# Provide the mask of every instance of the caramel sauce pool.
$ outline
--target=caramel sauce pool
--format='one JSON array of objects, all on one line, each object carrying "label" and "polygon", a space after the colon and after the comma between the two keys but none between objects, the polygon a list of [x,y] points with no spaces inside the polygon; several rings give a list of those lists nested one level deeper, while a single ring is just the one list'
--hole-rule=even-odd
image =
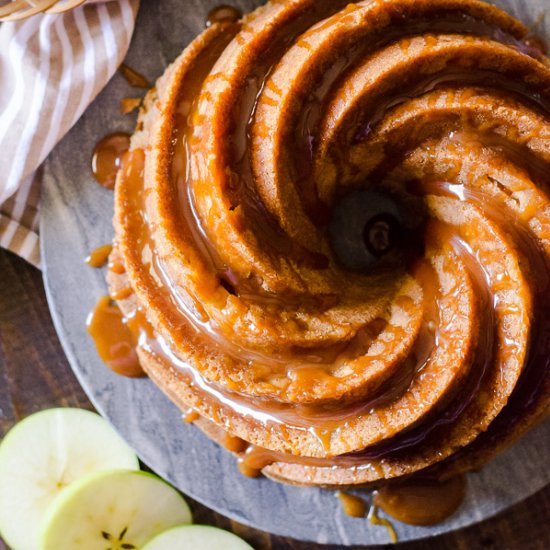
[{"label": "caramel sauce pool", "polygon": [[392,517],[404,523],[420,526],[427,526],[436,524],[448,518],[457,510],[464,500],[466,488],[466,476],[457,476],[445,481],[427,480],[412,480],[384,487],[374,493],[374,504],[379,507]]},{"label": "caramel sauce pool", "polygon": [[242,13],[238,9],[228,5],[221,5],[211,10],[207,16],[206,23],[206,27],[209,27],[216,23],[233,23],[238,21],[242,17]]},{"label": "caramel sauce pool", "polygon": [[113,189],[115,184],[117,173],[120,167],[123,155],[129,150],[130,142],[130,135],[125,133],[114,133],[105,137],[98,142],[94,150],[92,158],[92,172],[97,182],[107,189]]},{"label": "caramel sauce pool", "polygon": [[367,510],[367,505],[366,501],[359,497],[346,492],[338,491],[336,495],[340,502],[342,509],[346,515],[356,518],[360,518],[365,517]]},{"label": "caramel sauce pool", "polygon": [[90,267],[96,268],[100,268],[104,266],[107,262],[110,254],[112,250],[112,245],[108,244],[97,248],[92,251],[85,261]]},{"label": "caramel sauce pool", "polygon": [[135,348],[137,341],[126,320],[117,306],[111,300],[109,296],[103,296],[97,302],[87,321],[87,328],[95,343],[99,355],[106,365],[117,374],[129,377],[143,377],[144,373],[140,365],[137,353]]}]

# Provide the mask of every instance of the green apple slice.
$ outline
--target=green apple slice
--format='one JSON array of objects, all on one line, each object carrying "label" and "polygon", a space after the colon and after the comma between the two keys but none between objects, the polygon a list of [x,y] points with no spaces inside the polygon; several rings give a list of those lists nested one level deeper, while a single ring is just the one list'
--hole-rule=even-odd
[{"label": "green apple slice", "polygon": [[139,469],[139,464],[136,455],[106,421],[97,414],[81,409],[64,408],[47,410],[31,415],[16,425],[6,436],[0,445],[0,533],[9,546],[16,550],[35,550],[37,546],[37,535],[38,527],[47,508],[64,487],[90,473],[118,468],[127,469]]},{"label": "green apple slice", "polygon": [[143,472],[116,470],[90,475],[75,483],[58,496],[47,512],[41,528],[39,550],[115,550],[140,548],[156,535],[175,526],[190,523],[192,518],[188,505],[180,494],[168,484],[156,476]]},{"label": "green apple slice", "polygon": [[234,534],[214,527],[202,525],[191,525],[187,526],[176,527],[160,534],[150,541],[142,550],[253,550],[251,546]]}]

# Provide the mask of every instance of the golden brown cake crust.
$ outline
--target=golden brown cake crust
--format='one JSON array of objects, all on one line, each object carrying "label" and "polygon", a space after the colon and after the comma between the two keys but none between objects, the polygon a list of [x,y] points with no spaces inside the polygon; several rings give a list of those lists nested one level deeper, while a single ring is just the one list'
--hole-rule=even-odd
[{"label": "golden brown cake crust", "polygon": [[[118,301],[125,316],[142,309],[151,325],[137,351],[148,375],[181,409],[196,409],[207,432],[210,422],[255,445],[285,455],[262,469],[272,479],[298,484],[337,485],[370,484],[424,470],[444,461],[438,476],[477,467],[539,419],[547,410],[549,389],[546,379],[533,404],[503,437],[482,436],[501,415],[531,362],[537,326],[548,321],[536,280],[548,268],[550,208],[542,168],[550,166],[550,71],[547,58],[521,44],[526,27],[497,9],[477,0],[378,0],[356,3],[295,0],[269,3],[238,23],[215,24],[198,37],[168,69],[145,99],[129,154],[117,180],[114,224],[117,238],[111,261],[124,266],[124,272],[108,274],[112,297],[129,288],[134,294]],[[384,193],[399,205],[401,225],[411,235],[413,260],[361,271],[346,268],[335,251],[326,224],[344,198],[360,191]]]}]

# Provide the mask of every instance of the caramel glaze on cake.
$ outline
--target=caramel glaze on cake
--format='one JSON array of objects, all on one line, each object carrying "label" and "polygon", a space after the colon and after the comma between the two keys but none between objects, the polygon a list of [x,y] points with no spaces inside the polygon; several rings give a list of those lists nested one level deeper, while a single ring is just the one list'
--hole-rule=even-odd
[{"label": "caramel glaze on cake", "polygon": [[[128,320],[144,371],[183,411],[196,410],[196,424],[213,437],[241,456],[243,468],[287,483],[330,486],[374,484],[412,474],[445,477],[477,468],[545,415],[550,401],[550,306],[548,280],[550,249],[550,63],[523,25],[495,7],[476,0],[372,0],[353,4],[337,0],[274,0],[238,21],[213,22],[166,71],[148,95],[116,182],[115,238],[108,278],[111,294]],[[378,205],[383,207],[373,226],[365,225],[363,247],[373,247],[369,254],[357,246],[355,221]]]}]

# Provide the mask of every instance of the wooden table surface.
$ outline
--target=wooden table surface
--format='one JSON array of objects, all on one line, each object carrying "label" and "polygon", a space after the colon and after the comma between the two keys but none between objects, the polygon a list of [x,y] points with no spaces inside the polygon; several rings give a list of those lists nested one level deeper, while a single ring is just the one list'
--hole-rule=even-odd
[{"label": "wooden table surface", "polygon": [[[0,435],[4,434],[15,422],[36,411],[55,406],[92,407],[69,367],[52,324],[47,305],[40,272],[13,255],[0,249]],[[428,541],[401,544],[399,548],[410,550],[516,550],[550,550],[550,485],[549,487],[497,517],[472,527]],[[269,535],[233,522],[190,500],[196,522],[213,524],[233,531],[247,540],[258,550],[271,549],[333,549],[338,547],[308,544]],[[7,548],[0,539],[0,548]]]}]

